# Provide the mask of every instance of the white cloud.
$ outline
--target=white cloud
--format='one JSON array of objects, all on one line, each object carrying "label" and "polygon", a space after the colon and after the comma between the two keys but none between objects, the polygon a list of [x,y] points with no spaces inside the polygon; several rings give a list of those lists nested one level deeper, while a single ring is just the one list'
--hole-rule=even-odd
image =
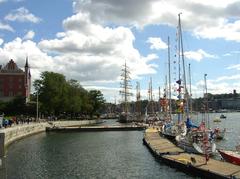
[{"label": "white cloud", "polygon": [[233,69],[240,70],[240,64],[234,64],[236,65],[231,65],[225,69]]},{"label": "white cloud", "polygon": [[0,30],[5,30],[9,31],[14,32],[14,30],[10,25],[6,24],[4,24],[0,22]]},{"label": "white cloud", "polygon": [[226,57],[235,55],[240,53],[240,51],[231,51],[229,52],[222,55],[222,56]]},{"label": "white cloud", "polygon": [[176,27],[177,21],[177,12],[183,12],[181,17],[182,21],[183,29],[191,31],[197,37],[210,39],[221,38],[228,40],[236,41],[240,41],[240,33],[238,29],[239,25],[239,21],[240,1],[236,0],[222,1],[215,2],[214,0],[205,0],[201,1],[197,0],[160,0],[162,1],[154,0],[147,0],[149,1],[141,0],[117,1],[107,0],[89,1],[75,0],[73,5],[75,12],[79,12],[87,14],[90,14],[91,21],[106,24],[110,23],[117,24],[129,25],[142,28],[145,26],[155,24],[165,24]]},{"label": "white cloud", "polygon": [[35,35],[35,32],[31,30],[27,32],[23,38],[23,39],[27,40],[25,39],[33,39]]},{"label": "white cloud", "polygon": [[167,48],[167,44],[164,42],[163,42],[161,38],[157,37],[149,37],[147,41],[147,43],[148,43],[152,44],[150,45],[150,49],[156,49],[157,50],[162,49],[166,49]]},{"label": "white cloud", "polygon": [[[11,42],[3,43],[0,49],[0,63],[6,63],[6,59],[13,58],[23,67],[27,53],[33,73],[34,80],[39,75],[41,71],[49,70],[65,74],[67,78],[71,78],[79,80],[81,84],[89,83],[91,87],[102,89],[107,92],[111,91],[112,96],[118,93],[116,89],[109,89],[102,84],[113,83],[118,85],[120,71],[125,60],[130,68],[132,79],[139,79],[143,75],[153,74],[156,73],[157,65],[156,61],[159,57],[155,54],[148,54],[143,56],[134,46],[135,37],[131,30],[132,25],[139,28],[154,24],[165,24],[176,27],[177,21],[177,13],[182,12],[182,21],[183,29],[192,32],[196,36],[200,38],[222,38],[230,40],[238,41],[240,32],[238,29],[240,22],[238,17],[240,2],[235,0],[223,1],[217,3],[212,0],[205,0],[201,1],[193,0],[185,0],[181,1],[177,0],[127,0],[120,1],[104,0],[91,0],[87,1],[75,0],[74,5],[75,14],[67,18],[63,22],[63,32],[57,32],[55,38],[42,40],[37,44],[28,39],[34,38],[34,32],[27,35],[22,39],[17,38]],[[39,18],[30,13],[26,8],[22,7],[12,12],[5,17],[6,20],[19,21],[23,22],[27,21],[36,23],[40,21]],[[200,61],[205,58],[218,58],[217,56],[208,53],[201,49],[194,51],[185,52],[186,57],[195,60]],[[167,47],[165,43],[159,38],[153,37],[148,39],[152,49],[163,49]],[[218,88],[222,85],[230,90],[229,84],[221,83],[228,78],[221,78],[215,86],[209,82],[210,90]],[[227,67],[230,68],[237,68],[237,66]]]},{"label": "white cloud", "polygon": [[19,67],[23,68],[25,64],[25,61],[27,54],[29,58],[29,64],[31,68],[31,72],[33,80],[39,78],[39,74],[43,71],[53,71],[55,70],[54,66],[58,66],[54,63],[54,59],[43,52],[38,48],[35,42],[29,40],[25,41],[21,41],[23,40],[19,38],[17,38],[12,41],[7,43],[4,43],[2,47],[0,47],[0,64],[4,65],[11,59],[12,59],[16,62]]},{"label": "white cloud", "polygon": [[229,56],[233,56],[232,55],[231,53],[226,53],[222,55],[225,57]]},{"label": "white cloud", "polygon": [[0,46],[3,44],[4,40],[0,38]]},{"label": "white cloud", "polygon": [[[228,93],[232,92],[233,89],[232,86],[227,83],[214,83],[213,81],[209,80],[207,80],[207,87],[208,93],[215,94],[219,94]],[[192,88],[194,98],[195,97],[203,97],[203,91],[205,91],[204,87],[204,83],[205,82],[201,81],[197,83],[195,87],[194,85]]]},{"label": "white cloud", "polygon": [[196,50],[198,51],[188,51],[183,54],[187,57],[186,58],[198,61],[200,61],[205,58],[219,58],[215,55],[213,55],[208,53],[201,49]]},{"label": "white cloud", "polygon": [[24,7],[21,7],[17,9],[12,11],[12,12],[6,15],[4,19],[9,21],[13,21],[26,22],[38,23],[42,20],[38,17],[37,17],[33,14],[29,12],[29,10]]},{"label": "white cloud", "polygon": [[62,21],[65,32],[60,32],[56,33],[56,38],[41,41],[37,44],[31,40],[34,36],[34,32],[30,31],[22,38],[17,38],[10,42],[4,44],[0,49],[0,63],[3,64],[11,58],[15,60],[20,67],[24,66],[26,56],[28,55],[29,59],[29,63],[31,68],[33,80],[37,79],[42,71],[52,71],[64,74],[68,79],[72,78],[78,80],[82,84],[90,83],[91,86],[98,86],[98,88],[105,85],[113,83],[119,87],[119,76],[121,72],[122,66],[126,60],[131,72],[132,79],[139,79],[141,75],[156,73],[157,66],[154,61],[159,57],[155,54],[149,54],[143,57],[133,45],[135,38],[130,28],[120,26],[114,27],[108,27],[92,22],[88,14],[78,13]]},{"label": "white cloud", "polygon": [[[239,79],[240,81],[240,75],[236,74],[237,75],[221,76],[214,79],[207,79],[206,84],[207,82],[207,89],[209,93],[214,94],[232,93],[234,89],[237,90],[239,90],[240,88],[240,84]],[[205,83],[204,80],[197,81],[195,85],[192,85],[192,90],[195,98],[196,97],[202,97],[203,95],[203,91],[205,90],[204,83]]]},{"label": "white cloud", "polygon": [[226,81],[236,80],[240,80],[240,75],[234,75],[230,76],[224,76],[218,77],[215,81],[214,79],[215,82]]},{"label": "white cloud", "polygon": [[199,37],[206,38],[210,39],[223,38],[226,40],[228,40],[240,42],[240,34],[239,32],[240,20],[238,20],[232,23],[225,21],[216,26],[211,27],[207,26],[206,27],[202,26],[198,27],[194,29],[194,34]]},{"label": "white cloud", "polygon": [[133,78],[139,78],[139,75],[156,73],[156,66],[152,61],[158,58],[155,54],[150,54],[145,57],[140,55],[137,49],[132,46],[135,38],[130,29],[125,27],[119,26],[115,28],[106,27],[92,22],[89,15],[90,14],[78,13],[62,21],[65,31],[56,34],[57,39],[47,40],[43,40],[39,42],[39,46],[41,49],[50,53],[54,53],[58,55],[56,58],[60,63],[63,63],[63,68],[77,79],[84,81],[100,81],[105,80],[110,81],[118,79],[122,66],[126,60],[129,67],[130,67]]},{"label": "white cloud", "polygon": [[237,2],[239,0],[226,0],[228,1],[222,0],[218,1],[218,2],[217,4],[215,0],[200,0],[202,1],[196,0],[189,0],[189,2],[197,3],[201,3],[201,4],[209,6],[218,7],[224,8],[230,4],[233,3]]}]

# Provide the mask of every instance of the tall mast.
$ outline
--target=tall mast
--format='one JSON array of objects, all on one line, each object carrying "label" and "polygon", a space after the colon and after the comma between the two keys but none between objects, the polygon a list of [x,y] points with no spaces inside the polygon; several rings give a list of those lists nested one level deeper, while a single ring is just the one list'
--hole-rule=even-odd
[{"label": "tall mast", "polygon": [[122,90],[120,90],[120,94],[122,95],[124,106],[124,111],[125,113],[129,112],[128,109],[128,97],[132,95],[129,91],[130,91],[131,87],[130,81],[131,77],[130,79],[130,73],[125,60],[124,69],[123,67],[121,77],[122,83],[120,83],[120,88],[121,86]]},{"label": "tall mast", "polygon": [[167,75],[165,75],[165,90],[163,91],[165,91],[164,95],[164,99],[166,103],[164,105],[164,113],[167,118],[168,118],[169,114],[168,116],[168,111],[167,106],[168,108],[167,102],[168,92],[167,88],[168,90],[167,81]]},{"label": "tall mast", "polygon": [[152,77],[150,77],[149,90],[149,99],[150,101],[151,113],[154,113],[154,107],[153,100],[152,87]]},{"label": "tall mast", "polygon": [[159,98],[158,105],[158,111],[160,114],[161,110],[161,103],[160,105],[161,101],[161,89],[159,85],[159,94],[158,92],[159,97],[157,98]]},{"label": "tall mast", "polygon": [[181,80],[182,82],[181,77],[181,60],[180,45],[180,32],[179,28],[180,24],[180,20],[178,23],[177,40],[178,41],[177,46],[178,62],[178,80],[176,82],[178,85],[178,125],[182,119],[182,115],[181,106],[180,106],[182,101],[180,100],[182,100],[181,91]]},{"label": "tall mast", "polygon": [[140,84],[141,83],[137,82],[136,87],[136,109],[137,115],[141,116],[139,115],[141,115],[141,104],[140,97],[141,99],[140,88]]},{"label": "tall mast", "polygon": [[170,39],[168,35],[168,86],[169,90],[168,91],[169,105],[169,114],[170,120],[172,119],[171,116],[172,112],[171,97],[171,76],[170,61]]},{"label": "tall mast", "polygon": [[206,108],[205,112],[207,113],[207,124],[208,126],[206,127],[209,127],[209,115],[208,111],[209,113],[208,108],[208,96],[207,85],[207,81],[206,80],[207,74],[204,74],[204,82],[205,86],[204,84],[205,88],[205,97],[204,95],[205,98]]},{"label": "tall mast", "polygon": [[185,91],[184,95],[185,93],[186,107],[186,115],[188,119],[189,117],[189,107],[188,94],[186,82],[186,78],[185,65],[184,54],[183,45],[182,34],[181,21],[180,17],[181,13],[178,14],[179,18],[179,34],[180,40],[179,38],[180,42],[181,50],[182,63],[183,73],[184,87]]},{"label": "tall mast", "polygon": [[191,84],[191,65],[189,62],[189,96],[190,110],[190,115],[192,112],[192,97]]}]

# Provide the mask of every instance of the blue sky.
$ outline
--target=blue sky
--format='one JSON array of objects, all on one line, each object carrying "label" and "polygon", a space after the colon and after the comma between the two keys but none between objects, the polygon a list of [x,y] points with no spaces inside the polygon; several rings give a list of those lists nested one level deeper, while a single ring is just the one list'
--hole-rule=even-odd
[{"label": "blue sky", "polygon": [[146,99],[149,80],[152,76],[155,100],[158,95],[158,86],[163,90],[167,71],[167,38],[170,37],[171,59],[172,90],[174,95],[176,75],[177,71],[174,64],[176,51],[176,35],[178,19],[178,13],[182,12],[181,18],[182,20],[184,51],[186,65],[191,64],[192,78],[192,93],[195,98],[203,95],[203,79],[205,72],[207,75],[208,91],[213,94],[230,93],[235,89],[240,92],[240,49],[239,45],[240,39],[240,1],[234,0],[222,0],[217,3],[213,0],[185,0],[181,1],[173,0],[121,0],[117,1],[109,0],[40,0],[0,0],[0,64],[6,64],[12,57],[21,68],[23,66],[27,55],[29,59],[33,80],[37,79],[41,73],[46,70],[64,74],[69,79],[77,79],[82,86],[88,89],[100,89],[108,101],[112,101],[120,99],[119,93],[120,73],[125,60],[131,71],[133,93],[135,93],[136,82],[140,81],[142,99]]}]

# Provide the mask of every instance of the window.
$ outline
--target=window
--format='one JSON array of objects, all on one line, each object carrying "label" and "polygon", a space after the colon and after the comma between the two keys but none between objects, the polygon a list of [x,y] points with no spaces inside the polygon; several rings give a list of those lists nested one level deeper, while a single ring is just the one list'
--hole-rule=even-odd
[{"label": "window", "polygon": [[13,91],[9,91],[8,97],[9,96],[13,96],[13,94],[14,96]]},{"label": "window", "polygon": [[22,96],[22,92],[18,91],[20,92],[17,92],[18,97],[19,96]]}]

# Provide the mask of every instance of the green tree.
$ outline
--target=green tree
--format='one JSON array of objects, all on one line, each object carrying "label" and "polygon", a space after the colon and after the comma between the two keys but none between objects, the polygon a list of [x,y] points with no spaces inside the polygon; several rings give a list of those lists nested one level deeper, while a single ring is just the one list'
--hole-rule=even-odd
[{"label": "green tree", "polygon": [[90,115],[91,117],[95,114],[99,114],[99,110],[104,106],[105,101],[102,93],[100,92],[102,91],[96,90],[91,90],[90,92],[89,90],[88,97],[89,95],[90,104],[92,107],[90,111]]},{"label": "green tree", "polygon": [[84,103],[83,102],[82,93],[87,93],[86,90],[84,90],[76,80],[69,80],[67,84],[67,94],[65,96],[65,103],[63,104],[67,105],[65,107],[66,112],[71,114],[71,119],[74,116],[76,116],[76,113],[81,113],[81,112],[83,108]]},{"label": "green tree", "polygon": [[64,99],[65,94],[66,96],[67,88],[67,83],[64,75],[52,72],[47,72],[47,71],[42,73],[39,80],[34,81],[34,86],[38,93],[39,97],[39,101],[41,101],[43,109],[41,110],[45,111],[50,114],[58,114],[63,111],[65,106],[63,98]]},{"label": "green tree", "polygon": [[34,81],[34,86],[37,92],[39,97],[39,101],[41,104],[41,111],[45,113],[50,114],[58,115],[63,113],[71,116],[71,118],[80,114],[84,114],[92,116],[98,113],[105,101],[101,92],[97,90],[93,90],[89,91],[85,90],[76,80],[72,80],[66,81],[65,77],[61,74],[56,73],[52,72],[43,72],[38,80]]}]

